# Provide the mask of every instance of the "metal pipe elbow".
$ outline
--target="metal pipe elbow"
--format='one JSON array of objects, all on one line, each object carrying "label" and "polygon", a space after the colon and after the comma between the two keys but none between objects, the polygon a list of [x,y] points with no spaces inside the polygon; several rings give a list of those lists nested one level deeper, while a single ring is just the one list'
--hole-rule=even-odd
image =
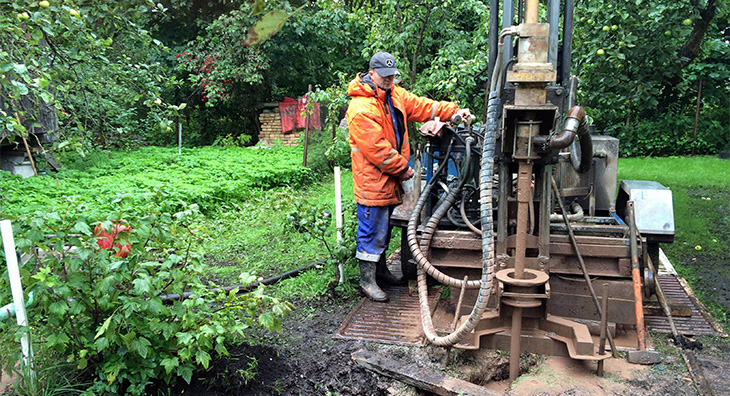
[{"label": "metal pipe elbow", "polygon": [[581,127],[585,125],[585,112],[581,106],[573,106],[567,113],[563,131],[558,135],[553,137],[550,141],[550,147],[553,149],[561,149],[569,146],[580,132]]}]

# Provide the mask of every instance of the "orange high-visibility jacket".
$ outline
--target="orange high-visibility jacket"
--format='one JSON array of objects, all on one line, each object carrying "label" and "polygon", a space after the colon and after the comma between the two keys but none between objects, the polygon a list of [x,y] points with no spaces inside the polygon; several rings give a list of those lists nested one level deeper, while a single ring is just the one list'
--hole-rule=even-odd
[{"label": "orange high-visibility jacket", "polygon": [[401,147],[399,151],[390,113],[387,109],[386,93],[371,82],[367,73],[362,73],[349,83],[348,93],[351,98],[347,114],[352,163],[354,197],[359,204],[369,206],[388,206],[402,203],[404,189],[398,177],[409,169],[408,161],[410,154],[409,140],[405,121],[424,122],[436,117],[448,121],[458,110],[458,106],[453,102],[437,101],[415,95],[398,86],[393,85],[391,96],[396,115],[404,129]]}]

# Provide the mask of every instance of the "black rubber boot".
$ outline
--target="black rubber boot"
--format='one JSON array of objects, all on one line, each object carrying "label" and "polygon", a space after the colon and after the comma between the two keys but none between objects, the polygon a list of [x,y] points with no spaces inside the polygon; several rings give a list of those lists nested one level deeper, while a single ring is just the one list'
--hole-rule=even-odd
[{"label": "black rubber boot", "polygon": [[382,284],[389,285],[401,285],[405,284],[403,277],[399,277],[390,272],[388,268],[386,263],[386,259],[384,254],[382,254],[380,259],[377,264],[376,276],[376,280]]},{"label": "black rubber boot", "polygon": [[388,302],[388,295],[380,289],[376,282],[376,271],[377,263],[363,260],[359,260],[359,265],[361,274],[360,285],[360,290],[370,299],[376,302]]}]

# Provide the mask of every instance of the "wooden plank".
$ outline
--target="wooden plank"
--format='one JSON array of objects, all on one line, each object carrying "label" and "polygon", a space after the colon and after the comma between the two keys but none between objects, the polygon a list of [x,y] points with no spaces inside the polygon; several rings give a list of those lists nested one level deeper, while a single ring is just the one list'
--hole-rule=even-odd
[{"label": "wooden plank", "polygon": [[[576,236],[576,239],[579,245],[586,244],[590,244],[612,246],[629,246],[629,240],[622,238],[601,237],[591,236]],[[569,235],[551,234],[551,242],[566,243],[570,243]]]},{"label": "wooden plank", "polygon": [[[654,301],[650,301],[644,303],[644,310],[645,316],[665,316],[664,312],[661,306],[658,302]],[[669,307],[671,311],[671,315],[674,317],[692,317],[692,307],[684,305],[676,305],[670,304]]]},{"label": "wooden plank", "polygon": [[701,367],[697,361],[692,350],[685,350],[683,353],[683,358],[686,364],[688,371],[692,378],[697,388],[698,392],[701,396],[714,396],[712,390],[709,385]]},{"label": "wooden plank", "polygon": [[434,233],[431,243],[431,248],[471,250],[481,252],[482,248],[482,242],[481,237],[470,231],[460,231],[438,230]]},{"label": "wooden plank", "polygon": [[[583,244],[578,243],[581,254],[585,257],[600,257],[619,258],[630,257],[630,250],[627,246],[613,245]],[[550,245],[550,251],[551,255],[575,255],[575,250],[571,243],[552,242]]]},{"label": "wooden plank", "polygon": [[351,358],[357,363],[371,371],[390,377],[407,384],[442,396],[495,396],[500,394],[478,385],[449,376],[442,372],[418,366],[414,363],[406,364],[389,357],[384,357],[373,352],[361,349],[351,354]]}]

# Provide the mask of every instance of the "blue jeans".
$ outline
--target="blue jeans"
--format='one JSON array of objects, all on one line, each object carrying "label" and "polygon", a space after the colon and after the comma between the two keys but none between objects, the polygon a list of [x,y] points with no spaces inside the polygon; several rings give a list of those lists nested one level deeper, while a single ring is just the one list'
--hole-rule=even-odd
[{"label": "blue jeans", "polygon": [[356,249],[356,258],[362,260],[373,262],[378,262],[382,254],[387,250],[391,236],[391,228],[389,224],[389,220],[394,208],[393,206],[365,206],[357,203],[357,211],[359,224],[357,232]]}]

